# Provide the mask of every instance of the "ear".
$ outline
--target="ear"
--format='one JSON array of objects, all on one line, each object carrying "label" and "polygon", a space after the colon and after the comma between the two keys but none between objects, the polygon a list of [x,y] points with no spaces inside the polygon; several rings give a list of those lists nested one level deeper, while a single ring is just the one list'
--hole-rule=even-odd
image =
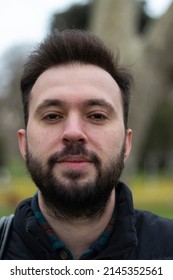
[{"label": "ear", "polygon": [[25,159],[26,157],[26,130],[24,129],[20,129],[17,134],[18,136],[18,141],[20,152],[23,158]]},{"label": "ear", "polygon": [[125,142],[125,148],[124,161],[126,161],[130,153],[132,145],[132,131],[131,129],[127,129],[126,131]]}]

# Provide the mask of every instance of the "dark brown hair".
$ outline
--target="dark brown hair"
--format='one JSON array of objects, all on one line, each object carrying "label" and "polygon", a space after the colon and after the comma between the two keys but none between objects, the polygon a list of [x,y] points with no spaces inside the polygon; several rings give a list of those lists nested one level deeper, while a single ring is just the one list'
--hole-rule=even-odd
[{"label": "dark brown hair", "polygon": [[87,31],[76,30],[72,30],[54,31],[33,51],[29,57],[25,65],[23,75],[21,81],[21,86],[23,107],[24,113],[25,125],[27,126],[28,119],[29,113],[29,99],[31,90],[38,77],[46,70],[51,67],[60,65],[65,64],[75,64],[73,63],[90,64],[95,65],[100,67],[109,73],[117,83],[119,85],[122,95],[122,99],[124,118],[124,122],[126,129],[127,127],[129,106],[130,94],[130,88],[133,81],[132,76],[126,68],[119,66],[119,58],[117,54],[115,58],[115,56],[111,50],[105,46],[103,42],[95,35]]}]

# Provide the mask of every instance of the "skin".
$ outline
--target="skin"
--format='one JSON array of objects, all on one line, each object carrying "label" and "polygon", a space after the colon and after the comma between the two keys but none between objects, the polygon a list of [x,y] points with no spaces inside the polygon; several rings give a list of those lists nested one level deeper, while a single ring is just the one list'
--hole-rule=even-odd
[{"label": "skin", "polygon": [[[98,154],[102,161],[103,168],[106,167],[110,159],[116,157],[120,152],[125,141],[125,147],[124,162],[127,159],[131,149],[132,133],[131,129],[125,130],[124,126],[122,102],[120,89],[118,85],[108,72],[96,66],[90,65],[77,65],[64,65],[48,69],[39,76],[32,89],[30,98],[29,111],[29,117],[26,130],[22,129],[18,130],[18,136],[20,151],[25,160],[26,150],[26,142],[32,154],[46,163],[47,158],[58,151],[62,151],[64,146],[70,143],[75,143],[79,142],[83,143],[88,150],[93,151]],[[112,215],[113,210],[115,206],[115,190],[113,190],[104,213],[102,216],[93,220],[87,220],[59,221],[53,217],[44,204],[41,193],[39,191],[39,206],[45,217],[54,230],[61,239],[72,252],[75,258],[79,258],[81,253],[92,243],[99,237],[106,227]],[[84,157],[75,156],[71,156],[64,159],[54,167],[53,173],[70,186],[70,179],[63,177],[63,171],[69,170],[77,170],[81,171],[83,175],[78,179],[79,187],[83,183],[96,177],[96,172],[95,167],[90,160]],[[89,233],[92,226],[92,237]],[[69,238],[69,232],[71,233]]]}]

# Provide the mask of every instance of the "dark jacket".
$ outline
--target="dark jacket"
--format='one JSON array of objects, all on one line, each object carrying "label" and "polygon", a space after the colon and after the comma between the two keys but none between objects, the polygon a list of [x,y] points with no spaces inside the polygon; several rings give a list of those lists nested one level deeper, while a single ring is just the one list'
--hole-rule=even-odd
[{"label": "dark jacket", "polygon": [[[116,220],[112,236],[111,236],[107,245],[94,259],[108,259],[112,260],[116,259],[127,260],[139,259],[144,260],[155,259],[166,260],[173,259],[173,220],[165,219],[151,213],[143,211],[134,210],[131,192],[123,183],[119,183],[116,193]],[[51,245],[48,236],[42,229],[37,222],[30,207],[31,199],[27,199],[20,204],[16,210],[11,233],[4,257],[7,260],[14,259],[18,260],[39,259],[37,260],[53,259]]]}]

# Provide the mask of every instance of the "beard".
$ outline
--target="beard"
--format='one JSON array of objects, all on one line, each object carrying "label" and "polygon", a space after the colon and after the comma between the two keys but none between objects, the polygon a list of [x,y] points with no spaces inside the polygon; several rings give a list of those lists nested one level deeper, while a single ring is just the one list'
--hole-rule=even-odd
[{"label": "beard", "polygon": [[[116,158],[110,160],[106,167],[102,168],[102,161],[96,153],[89,151],[81,144],[76,144],[74,145],[70,144],[65,147],[63,151],[54,154],[48,158],[47,163],[44,163],[33,155],[29,150],[27,145],[26,162],[27,168],[34,182],[40,191],[48,211],[55,217],[62,220],[70,220],[80,218],[85,219],[94,218],[102,215],[104,212],[113,190],[116,186],[119,180],[122,171],[124,167],[124,155],[125,147],[124,143],[120,152]],[[92,162],[95,168],[96,172],[95,178],[87,178],[87,180],[83,180],[84,172],[80,170],[67,170],[63,172],[60,179],[58,175],[58,171],[55,172],[55,167],[63,157],[71,156],[71,155],[88,157]]]}]

